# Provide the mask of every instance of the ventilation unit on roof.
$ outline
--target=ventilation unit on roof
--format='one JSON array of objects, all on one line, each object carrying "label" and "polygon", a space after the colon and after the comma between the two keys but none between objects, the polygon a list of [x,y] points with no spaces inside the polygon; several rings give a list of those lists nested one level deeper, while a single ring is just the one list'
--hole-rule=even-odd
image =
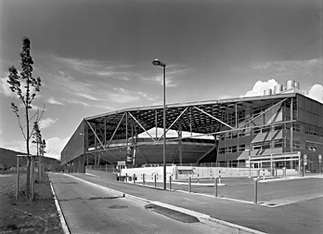
[{"label": "ventilation unit on roof", "polygon": [[274,94],[277,94],[282,92],[284,87],[282,86],[284,85],[278,84],[274,87]]},{"label": "ventilation unit on roof", "polygon": [[266,89],[265,88],[264,93],[265,96],[272,95],[272,89]]}]

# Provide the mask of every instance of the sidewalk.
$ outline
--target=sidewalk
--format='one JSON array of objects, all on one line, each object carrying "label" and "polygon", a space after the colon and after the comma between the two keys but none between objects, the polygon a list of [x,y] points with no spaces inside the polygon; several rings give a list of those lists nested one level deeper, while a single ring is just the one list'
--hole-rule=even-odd
[{"label": "sidewalk", "polygon": [[137,185],[128,183],[120,182],[86,174],[71,174],[74,176],[92,183],[106,187],[126,194],[138,198],[158,204],[170,207],[174,209],[180,210],[197,212],[199,214],[204,214],[212,218],[249,228],[268,233],[323,233],[323,214],[321,209],[323,202],[323,198],[318,198],[297,203],[273,208],[251,203],[244,203],[227,199],[215,198],[215,197],[184,192],[165,190]]}]

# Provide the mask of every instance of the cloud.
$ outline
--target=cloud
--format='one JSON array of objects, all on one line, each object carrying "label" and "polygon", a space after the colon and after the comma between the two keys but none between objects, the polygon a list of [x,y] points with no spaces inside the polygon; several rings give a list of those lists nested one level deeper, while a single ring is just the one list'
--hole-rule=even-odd
[{"label": "cloud", "polygon": [[64,138],[53,137],[46,140],[46,147],[45,151],[46,151],[45,155],[49,157],[55,158],[59,160],[60,160],[60,154],[63,149],[67,143],[70,137]]},{"label": "cloud", "polygon": [[254,85],[252,89],[253,90],[247,91],[247,92],[245,95],[239,96],[242,97],[261,96],[264,94],[264,90],[268,89],[272,89],[278,84],[276,80],[272,79],[271,79],[267,81],[257,81]]},{"label": "cloud", "polygon": [[98,101],[99,99],[89,94],[81,93],[76,93],[76,95],[84,98],[89,100]]},{"label": "cloud", "polygon": [[[46,145],[45,152],[46,150],[45,156],[48,157],[54,158],[60,160],[60,154],[63,149],[67,143],[69,139],[69,137],[65,138],[51,137],[53,138],[45,139],[46,143]],[[8,149],[14,150],[19,152],[26,153],[26,142],[23,140],[15,140],[8,142],[2,146],[1,147]],[[31,143],[30,146],[30,153],[35,155],[37,154],[36,145]]]},{"label": "cloud", "polygon": [[16,93],[12,92],[8,83],[7,82],[8,79],[5,76],[4,78],[0,78],[0,93],[4,95],[4,96],[11,97],[17,97]]},{"label": "cloud", "polygon": [[[254,85],[252,89],[252,90],[246,92],[246,94],[239,97],[263,96],[261,95],[264,95],[264,90],[269,89],[274,89],[275,85],[279,84],[273,79],[271,79],[267,81],[257,81]],[[308,92],[300,90],[301,93],[304,94],[310,98],[311,98],[320,102],[323,103],[323,85],[319,84],[314,84],[309,90]]]},{"label": "cloud", "polygon": [[135,76],[135,72],[134,74],[133,71],[129,71],[129,69],[135,67],[131,65],[112,65],[111,62],[106,61],[94,60],[95,59],[89,60],[85,60],[74,58],[67,58],[55,57],[55,60],[59,62],[63,67],[85,74],[89,74],[92,76],[107,77],[126,81],[130,80],[130,76]]},{"label": "cloud", "polygon": [[146,100],[153,101],[156,99],[151,97],[147,94],[142,92],[137,92],[128,90],[121,88],[114,88],[113,90],[114,92],[109,93],[108,96],[111,101],[119,103],[123,103],[136,102],[142,100]]},{"label": "cloud", "polygon": [[[180,81],[180,79],[186,75],[187,74],[192,72],[194,70],[191,68],[185,68],[184,66],[178,65],[170,65],[166,67],[165,82],[167,87],[176,87]],[[150,77],[141,78],[142,80],[147,81],[157,82],[159,84],[163,85],[163,74],[161,73],[158,74]]]},{"label": "cloud", "polygon": [[55,98],[51,97],[50,97],[47,102],[50,104],[57,105],[65,105],[63,103],[56,100]]},{"label": "cloud", "polygon": [[319,84],[314,84],[310,89],[307,94],[307,96],[322,103],[323,103],[323,85]]},{"label": "cloud", "polygon": [[259,72],[262,72],[266,74],[270,77],[275,79],[279,79],[290,80],[288,79],[299,80],[295,77],[303,77],[306,75],[312,74],[315,69],[320,69],[322,65],[322,59],[320,58],[314,58],[316,59],[306,60],[302,60],[280,61],[276,61],[262,62],[264,63],[258,62],[252,63],[249,67],[249,69],[255,70]]},{"label": "cloud", "polygon": [[48,118],[40,120],[39,125],[40,129],[48,128],[49,127],[54,124],[57,120],[56,118],[55,120],[48,117]]}]

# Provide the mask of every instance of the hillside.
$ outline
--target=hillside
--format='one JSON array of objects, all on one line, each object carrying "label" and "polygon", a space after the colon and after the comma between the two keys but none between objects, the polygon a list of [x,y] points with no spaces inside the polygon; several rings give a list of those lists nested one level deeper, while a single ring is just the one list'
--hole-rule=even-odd
[{"label": "hillside", "polygon": [[[17,155],[22,155],[26,153],[24,153],[15,151],[7,149],[1,148],[0,149],[0,164],[4,165],[7,167],[15,167],[17,162]],[[42,158],[45,168],[49,170],[55,170],[55,169],[60,167],[60,161],[56,160],[58,159],[50,158],[45,156]],[[20,165],[25,165],[26,163],[26,158],[22,157],[21,159],[20,157]]]}]

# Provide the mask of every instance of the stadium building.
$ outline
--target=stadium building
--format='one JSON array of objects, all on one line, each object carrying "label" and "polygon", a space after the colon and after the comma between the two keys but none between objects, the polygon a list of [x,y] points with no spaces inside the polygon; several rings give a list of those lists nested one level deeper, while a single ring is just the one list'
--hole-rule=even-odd
[{"label": "stadium building", "polygon": [[[241,168],[282,168],[293,169],[297,171],[318,173],[322,173],[323,137],[323,104],[307,97],[299,91],[299,82],[289,80],[285,86],[279,84],[273,89],[264,90],[264,96],[225,99],[175,104],[167,104],[166,111],[166,164]],[[163,106],[152,106],[148,107],[132,108],[98,115],[85,118],[80,124],[61,153],[61,163],[71,172],[84,172],[84,166],[115,165],[122,162],[129,167],[144,167],[157,165],[163,163],[163,135],[159,133],[163,126]]]}]

